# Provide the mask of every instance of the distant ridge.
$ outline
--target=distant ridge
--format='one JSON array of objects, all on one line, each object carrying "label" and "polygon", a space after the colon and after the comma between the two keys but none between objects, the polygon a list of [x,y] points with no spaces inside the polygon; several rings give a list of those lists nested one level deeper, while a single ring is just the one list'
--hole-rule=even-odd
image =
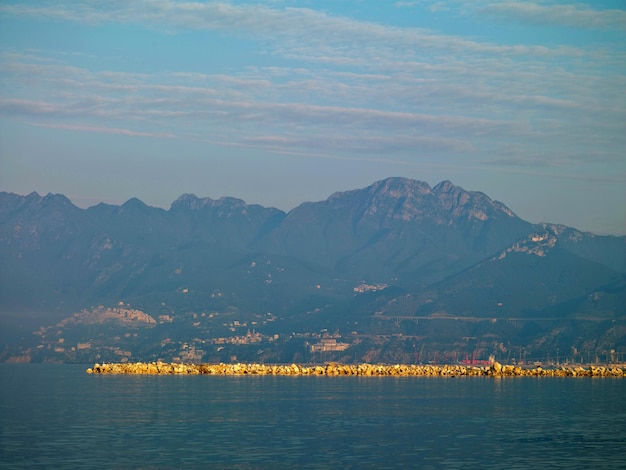
[{"label": "distant ridge", "polygon": [[[364,188],[334,193],[323,201],[303,203],[287,213],[231,197],[213,199],[184,193],[166,209],[150,207],[134,197],[121,205],[98,204],[87,209],[77,208],[63,195],[0,193],[0,331],[0,340],[6,342],[93,306],[130,305],[156,318],[168,318],[176,332],[198,338],[199,314],[237,316],[237,325],[248,325],[242,335],[261,330],[280,335],[298,331],[395,332],[445,347],[449,331],[416,329],[417,322],[401,323],[412,318],[505,319],[542,318],[564,320],[621,321],[626,311],[626,237],[599,236],[556,224],[532,224],[518,217],[510,208],[480,192],[468,191],[446,180],[431,188],[426,182],[392,176]],[[224,321],[202,330],[205,337],[227,336],[239,327]],[[539,341],[534,332],[498,330],[488,334],[520,336],[518,341]],[[463,345],[477,334],[470,322],[457,327]],[[585,330],[575,329],[575,334],[586,339]],[[594,348],[600,348],[604,340],[596,340]]]}]

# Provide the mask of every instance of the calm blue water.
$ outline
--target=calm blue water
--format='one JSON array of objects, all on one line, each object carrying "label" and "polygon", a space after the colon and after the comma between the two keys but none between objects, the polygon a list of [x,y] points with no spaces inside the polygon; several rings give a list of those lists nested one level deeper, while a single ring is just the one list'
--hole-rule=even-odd
[{"label": "calm blue water", "polygon": [[605,378],[453,378],[331,377],[105,376],[84,374],[86,366],[60,365],[0,365],[0,468],[432,468],[508,468],[626,468],[626,380]]}]

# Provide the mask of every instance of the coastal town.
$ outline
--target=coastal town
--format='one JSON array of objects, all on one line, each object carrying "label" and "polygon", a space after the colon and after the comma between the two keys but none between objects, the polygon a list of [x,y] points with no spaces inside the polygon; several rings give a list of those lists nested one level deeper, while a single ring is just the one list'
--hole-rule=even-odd
[{"label": "coastal town", "polygon": [[[351,324],[347,330],[327,329],[290,331],[284,328],[280,318],[270,312],[255,314],[244,314],[233,308],[217,311],[176,313],[165,308],[153,315],[120,301],[113,307],[99,306],[85,309],[49,326],[43,326],[33,332],[32,339],[19,349],[6,349],[0,352],[2,362],[23,362],[91,363],[96,362],[129,363],[146,360],[196,364],[205,363],[234,363],[241,361],[264,363],[311,363],[320,364],[332,362],[350,363],[367,362],[415,364],[456,364],[468,366],[488,366],[498,361],[519,366],[564,366],[586,364],[619,364],[625,359],[613,349],[591,355],[572,347],[569,351],[557,349],[541,356],[528,349],[506,345],[489,330],[483,330],[482,336],[469,336],[455,344],[442,346],[428,342],[428,329],[439,324],[451,325],[460,320],[448,317],[435,317],[424,319],[375,315],[369,319],[370,325]],[[355,295],[386,288],[388,286],[360,284],[354,288]],[[495,324],[490,320],[481,328],[492,328]]]},{"label": "coastal town", "polygon": [[223,357],[226,352],[230,352],[227,360],[236,360],[238,348],[256,347],[256,353],[259,357],[265,348],[271,350],[291,341],[297,342],[312,356],[344,351],[354,344],[354,339],[349,343],[341,342],[341,335],[327,331],[283,334],[277,333],[264,334],[256,330],[272,324],[277,318],[269,312],[251,321],[237,320],[233,312],[192,312],[178,315],[162,314],[155,317],[120,302],[114,307],[100,306],[83,310],[51,326],[42,326],[33,333],[36,343],[15,355],[5,358],[5,362],[79,362],[95,360],[113,360],[125,363],[144,355],[151,347],[158,352],[148,354],[155,359],[199,363],[213,355]]}]

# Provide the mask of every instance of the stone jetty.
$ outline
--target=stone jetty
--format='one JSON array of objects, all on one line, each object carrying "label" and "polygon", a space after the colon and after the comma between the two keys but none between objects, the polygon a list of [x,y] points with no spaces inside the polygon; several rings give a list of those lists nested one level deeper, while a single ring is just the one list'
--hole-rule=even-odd
[{"label": "stone jetty", "polygon": [[85,372],[92,374],[127,374],[148,375],[167,374],[190,375],[261,375],[320,376],[434,376],[445,377],[478,376],[503,377],[531,376],[536,377],[626,377],[626,366],[594,366],[586,367],[576,366],[549,368],[527,368],[511,365],[503,365],[497,362],[489,366],[441,365],[417,365],[397,364],[393,365],[373,364],[342,364],[332,363],[324,365],[302,365],[294,364],[288,365],[243,363],[225,364],[194,364],[166,363],[161,361],[145,363],[114,363],[96,364]]}]

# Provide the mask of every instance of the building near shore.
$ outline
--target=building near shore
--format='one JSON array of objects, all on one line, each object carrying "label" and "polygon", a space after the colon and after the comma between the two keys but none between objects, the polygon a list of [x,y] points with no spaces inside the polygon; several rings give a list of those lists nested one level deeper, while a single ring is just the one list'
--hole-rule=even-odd
[{"label": "building near shore", "polygon": [[339,351],[343,351],[350,347],[350,344],[346,343],[337,343],[336,339],[330,338],[323,338],[317,343],[310,345],[310,351],[314,353],[317,352]]}]

